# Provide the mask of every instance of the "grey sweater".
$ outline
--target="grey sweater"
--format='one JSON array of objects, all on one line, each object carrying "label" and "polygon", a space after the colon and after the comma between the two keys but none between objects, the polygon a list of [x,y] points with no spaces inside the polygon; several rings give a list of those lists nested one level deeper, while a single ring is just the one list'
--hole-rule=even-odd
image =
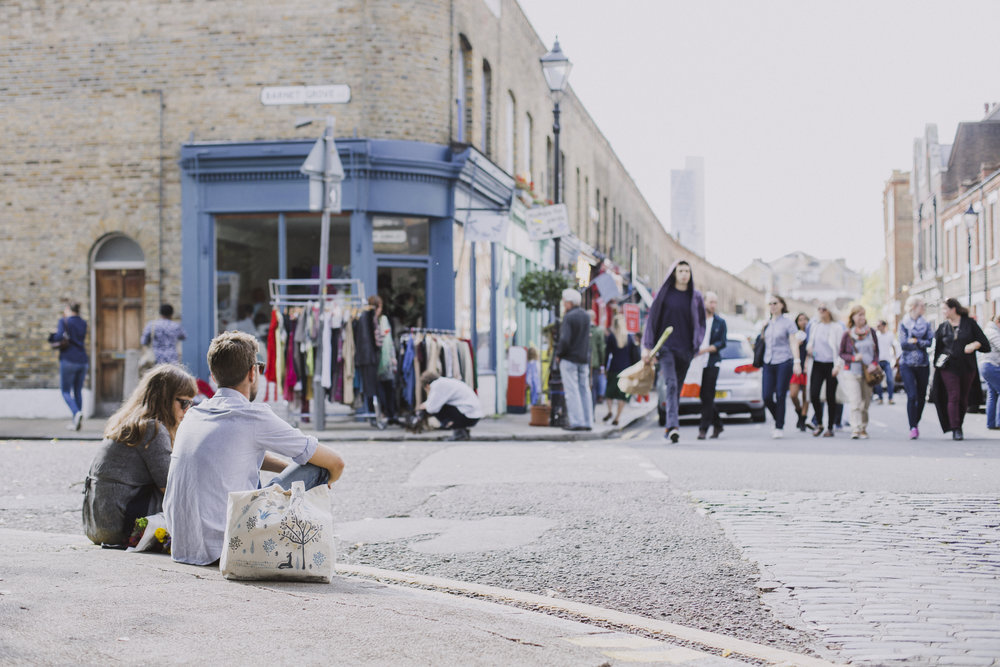
[{"label": "grey sweater", "polygon": [[559,358],[579,364],[589,364],[590,358],[590,318],[586,311],[579,307],[574,307],[565,314],[560,330],[560,339],[557,347],[556,354]]}]

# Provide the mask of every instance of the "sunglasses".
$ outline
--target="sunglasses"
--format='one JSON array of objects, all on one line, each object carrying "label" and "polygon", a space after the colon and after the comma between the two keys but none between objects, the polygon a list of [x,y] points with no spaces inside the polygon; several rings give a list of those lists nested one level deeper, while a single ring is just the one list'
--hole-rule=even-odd
[{"label": "sunglasses", "polygon": [[194,401],[190,399],[176,398],[177,402],[180,404],[181,408],[185,411],[190,408]]},{"label": "sunglasses", "polygon": [[779,305],[779,302],[773,301],[772,301],[767,304],[769,305]]}]

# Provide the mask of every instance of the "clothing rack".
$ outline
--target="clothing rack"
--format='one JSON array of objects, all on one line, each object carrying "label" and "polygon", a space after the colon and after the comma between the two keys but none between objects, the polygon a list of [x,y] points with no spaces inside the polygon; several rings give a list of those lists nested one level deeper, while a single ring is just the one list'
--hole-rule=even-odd
[{"label": "clothing rack", "polygon": [[443,329],[421,328],[411,327],[406,329],[400,333],[417,334],[436,334],[456,336],[457,337],[456,331],[452,329]]},{"label": "clothing rack", "polygon": [[[319,301],[320,279],[268,279],[269,286],[270,300],[272,307],[294,306],[303,306]],[[324,303],[346,303],[350,305],[362,305],[366,304],[364,285],[360,279],[328,279],[324,282],[328,291]],[[313,288],[304,293],[289,293],[288,288]],[[330,294],[331,288],[338,289],[336,293]]]},{"label": "clothing rack", "polygon": [[[322,301],[323,305],[335,304],[344,307],[363,307],[367,305],[364,286],[360,279],[327,279],[323,282],[318,278],[312,279],[268,279],[271,308],[280,309],[286,307],[308,307],[320,303],[321,282],[325,284],[327,294]],[[344,421],[361,421],[368,420],[380,430],[386,428],[386,422],[382,415],[377,397],[371,396],[374,412],[363,411],[350,414]],[[309,412],[292,412],[288,410],[288,401],[286,401],[286,417],[293,419],[296,426],[299,420],[305,417],[316,418]],[[336,290],[332,295],[330,289]],[[364,397],[361,401],[368,403]]]}]

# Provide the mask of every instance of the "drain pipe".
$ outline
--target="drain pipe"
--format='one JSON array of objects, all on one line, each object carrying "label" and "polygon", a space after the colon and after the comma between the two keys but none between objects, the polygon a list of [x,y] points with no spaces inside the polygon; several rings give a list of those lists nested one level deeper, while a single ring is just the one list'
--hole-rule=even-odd
[{"label": "drain pipe", "polygon": [[164,158],[164,95],[162,89],[144,89],[142,94],[158,94],[158,109],[159,129],[158,138],[159,142],[158,153],[158,254],[157,262],[158,268],[158,305],[162,305],[164,300],[163,295],[164,290],[163,283],[164,278],[163,261],[164,208],[164,174],[163,170]]}]

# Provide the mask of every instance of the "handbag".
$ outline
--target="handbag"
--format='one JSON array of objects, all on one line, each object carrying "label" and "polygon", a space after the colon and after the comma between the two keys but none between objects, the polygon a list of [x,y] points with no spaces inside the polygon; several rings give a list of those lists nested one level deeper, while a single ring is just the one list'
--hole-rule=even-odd
[{"label": "handbag", "polygon": [[153,346],[155,339],[155,324],[151,326],[150,337],[150,343],[145,348],[138,361],[138,368],[140,377],[154,367],[157,363],[155,353],[153,350]]},{"label": "handbag", "polygon": [[328,486],[321,484],[307,491],[302,481],[295,481],[288,492],[274,485],[251,491],[229,492],[227,504],[227,515],[220,569],[224,577],[233,580],[286,580],[331,582],[334,566],[334,536],[331,503]]},{"label": "handbag", "polygon": [[764,334],[768,325],[766,324],[755,341],[754,345],[752,366],[755,368],[762,368],[764,364],[765,347],[766,345]]},{"label": "handbag", "polygon": [[885,378],[885,373],[878,364],[872,362],[871,364],[863,365],[863,373],[865,382],[868,386],[873,387],[880,385]]},{"label": "handbag", "polygon": [[50,334],[48,340],[51,349],[59,351],[66,350],[70,344],[70,340],[65,320],[60,320],[63,324],[63,332],[61,338],[56,331]]},{"label": "handbag", "polygon": [[[647,364],[640,360],[620,372],[618,378],[618,387],[623,393],[633,395],[646,395],[651,391],[655,383],[656,371],[655,366],[651,363]],[[668,326],[661,335],[658,341],[650,353],[650,357],[654,357],[673,330],[673,326]]]}]

